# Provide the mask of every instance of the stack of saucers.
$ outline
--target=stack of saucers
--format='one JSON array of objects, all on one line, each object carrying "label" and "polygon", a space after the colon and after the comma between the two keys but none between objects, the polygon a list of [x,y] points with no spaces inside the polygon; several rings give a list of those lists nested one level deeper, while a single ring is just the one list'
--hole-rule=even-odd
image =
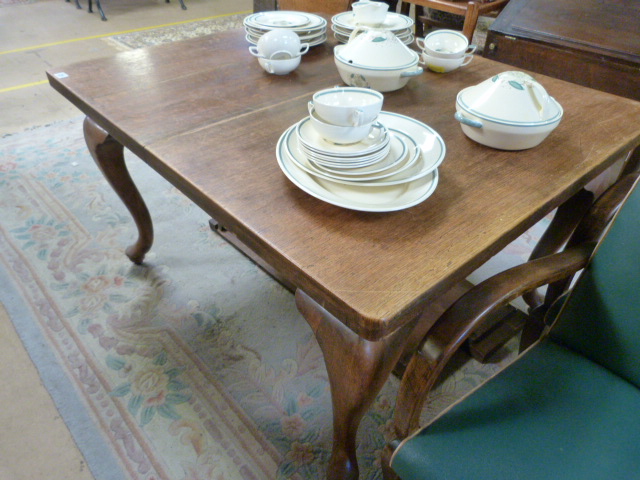
[{"label": "stack of saucers", "polygon": [[347,43],[352,32],[358,27],[368,27],[392,31],[405,45],[409,45],[414,41],[413,28],[414,23],[413,19],[407,16],[393,12],[387,12],[385,20],[382,23],[374,25],[361,25],[356,22],[354,11],[347,11],[335,15],[332,19],[332,29],[337,40],[342,43]]},{"label": "stack of saucers", "polygon": [[280,168],[293,183],[312,196],[338,206],[361,211],[383,212],[404,209],[422,202],[432,194],[438,182],[438,167],[445,157],[445,142],[432,128],[410,117],[382,111],[382,94],[372,90],[353,87],[337,87],[317,92],[309,104],[310,115],[291,126],[282,134],[277,147],[277,156]]},{"label": "stack of saucers", "polygon": [[286,29],[294,31],[299,36],[302,43],[308,43],[311,47],[322,44],[327,38],[327,21],[323,18],[317,15],[305,12],[291,11],[267,11],[265,12],[258,12],[248,16],[243,21],[246,34],[246,40],[251,44],[256,45],[261,37],[261,36],[270,31],[278,29]]}]

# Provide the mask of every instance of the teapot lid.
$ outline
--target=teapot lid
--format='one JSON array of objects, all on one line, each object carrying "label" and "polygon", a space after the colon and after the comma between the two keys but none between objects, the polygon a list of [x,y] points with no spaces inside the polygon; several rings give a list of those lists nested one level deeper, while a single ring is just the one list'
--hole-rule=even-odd
[{"label": "teapot lid", "polygon": [[357,27],[351,34],[348,44],[337,46],[334,50],[336,56],[344,63],[370,68],[391,69],[409,68],[418,62],[418,54],[411,50],[392,32],[387,30],[364,27]]},{"label": "teapot lid", "polygon": [[460,107],[472,114],[495,122],[516,125],[540,125],[550,123],[562,116],[563,112],[561,107],[533,77],[523,72],[515,71],[507,71],[496,75],[474,86],[463,89],[457,96],[457,102]]}]

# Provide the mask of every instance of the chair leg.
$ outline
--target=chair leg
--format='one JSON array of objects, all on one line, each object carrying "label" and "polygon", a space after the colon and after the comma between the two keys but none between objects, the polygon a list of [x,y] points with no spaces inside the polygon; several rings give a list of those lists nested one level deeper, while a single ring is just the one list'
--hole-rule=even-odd
[{"label": "chair leg", "polygon": [[390,462],[394,449],[388,443],[383,449],[381,457],[381,467],[384,480],[401,480],[399,476],[394,472],[390,466]]},{"label": "chair leg", "polygon": [[463,33],[467,38],[470,44],[472,40],[477,24],[479,15],[479,11],[480,5],[474,1],[468,3],[468,7],[466,12],[463,29]]}]

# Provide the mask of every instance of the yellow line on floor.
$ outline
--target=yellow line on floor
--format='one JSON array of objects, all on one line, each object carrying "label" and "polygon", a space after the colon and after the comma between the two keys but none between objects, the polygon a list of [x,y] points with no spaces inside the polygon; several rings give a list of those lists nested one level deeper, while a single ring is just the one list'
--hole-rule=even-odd
[{"label": "yellow line on floor", "polygon": [[40,85],[48,83],[48,80],[40,80],[42,81],[38,81],[20,85],[9,87],[4,88],[0,89],[0,93],[3,93],[11,91],[29,87]]},{"label": "yellow line on floor", "polygon": [[28,47],[24,47],[5,51],[0,51],[0,55],[32,50],[54,46],[81,41],[101,38],[124,34],[137,32],[159,28],[206,20],[225,17],[240,14],[248,14],[252,11],[234,12],[233,13],[211,16],[194,19],[168,23],[159,25],[128,30],[78,38],[43,44]]}]

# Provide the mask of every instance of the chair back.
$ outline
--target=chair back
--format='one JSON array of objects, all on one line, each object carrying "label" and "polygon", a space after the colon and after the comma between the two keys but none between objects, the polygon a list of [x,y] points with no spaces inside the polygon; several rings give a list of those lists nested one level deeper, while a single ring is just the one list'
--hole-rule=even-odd
[{"label": "chair back", "polygon": [[350,6],[353,0],[326,0],[322,1],[304,0],[278,0],[278,10],[283,10],[302,11],[310,13],[322,13],[332,15],[350,10]]},{"label": "chair back", "polygon": [[580,277],[562,309],[550,333],[551,339],[589,358],[640,388],[640,188],[635,188],[621,208],[610,229],[598,247],[589,265]]}]

